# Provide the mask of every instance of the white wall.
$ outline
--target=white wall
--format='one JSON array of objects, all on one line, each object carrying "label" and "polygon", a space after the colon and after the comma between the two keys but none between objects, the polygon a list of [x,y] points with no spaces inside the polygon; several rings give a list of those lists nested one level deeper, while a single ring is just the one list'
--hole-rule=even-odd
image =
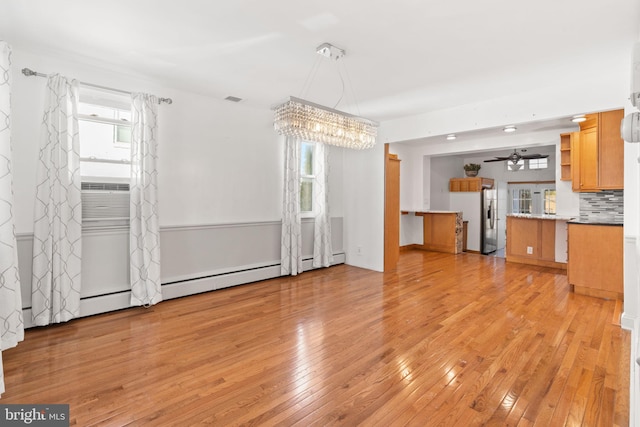
[{"label": "white wall", "polygon": [[463,170],[464,161],[457,157],[449,156],[443,157],[430,157],[431,168],[429,174],[425,174],[424,181],[430,181],[430,203],[431,209],[438,210],[450,210],[449,184],[450,178],[455,177],[459,175],[458,171]]},{"label": "white wall", "polygon": [[[629,96],[629,78],[612,70],[608,75],[605,71],[594,78],[584,79],[577,75],[572,84],[564,84],[557,86],[533,87],[525,91],[507,96],[414,115],[381,123],[383,138],[380,142],[393,142],[419,140],[427,137],[442,136],[443,144],[449,146],[451,151],[445,149],[444,153],[456,151],[452,147],[463,143],[460,138],[453,143],[445,140],[444,136],[451,133],[459,134],[468,131],[558,118],[579,113],[602,111],[619,108]],[[490,148],[481,146],[477,149]]]},{"label": "white wall", "polygon": [[378,271],[384,271],[384,170],[385,157],[383,144],[379,143],[374,147],[363,151],[349,150],[344,150],[344,172],[343,179],[344,201],[344,246],[347,264]]},{"label": "white wall", "polygon": [[400,181],[401,185],[400,190],[400,209],[404,211],[418,211],[422,210],[422,203],[419,202],[422,194],[422,177],[418,173],[420,169],[419,165],[422,161],[420,154],[415,152],[415,148],[407,145],[393,144],[390,147],[389,152],[393,154],[397,154],[400,161]]}]

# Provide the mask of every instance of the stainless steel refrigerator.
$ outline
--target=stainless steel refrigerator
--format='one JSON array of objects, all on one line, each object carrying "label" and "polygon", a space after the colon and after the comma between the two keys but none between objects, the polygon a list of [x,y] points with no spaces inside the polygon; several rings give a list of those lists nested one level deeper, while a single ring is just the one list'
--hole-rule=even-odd
[{"label": "stainless steel refrigerator", "polygon": [[497,195],[495,189],[484,189],[481,194],[481,225],[480,229],[481,233],[480,245],[482,254],[488,254],[496,251],[497,247],[497,230],[498,226],[497,221]]}]

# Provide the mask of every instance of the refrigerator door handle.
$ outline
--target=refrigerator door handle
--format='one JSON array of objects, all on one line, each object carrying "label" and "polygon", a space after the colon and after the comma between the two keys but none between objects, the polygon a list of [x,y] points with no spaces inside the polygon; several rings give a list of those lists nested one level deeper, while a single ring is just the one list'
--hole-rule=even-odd
[{"label": "refrigerator door handle", "polygon": [[495,218],[493,204],[493,200],[490,200],[487,215],[487,217],[489,221],[489,225],[490,229],[494,229],[495,225]]}]

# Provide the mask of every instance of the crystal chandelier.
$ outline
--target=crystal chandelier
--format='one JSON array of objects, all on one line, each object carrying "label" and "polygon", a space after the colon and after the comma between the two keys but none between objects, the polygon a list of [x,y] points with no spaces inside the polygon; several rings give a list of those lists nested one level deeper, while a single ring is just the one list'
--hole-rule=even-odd
[{"label": "crystal chandelier", "polygon": [[[353,149],[365,149],[373,147],[376,141],[378,123],[373,121],[323,106],[299,98],[291,97],[289,99],[273,108],[275,113],[274,122],[274,128],[281,135],[296,137],[303,140],[323,143]],[[328,58],[338,59],[345,55],[345,51],[329,44],[325,43],[317,48],[317,53]]]},{"label": "crystal chandelier", "polygon": [[291,96],[287,101],[275,107],[274,129],[281,135],[292,136],[305,140],[324,143],[354,149],[366,149],[374,146],[377,134],[377,123],[372,121],[319,105]]}]

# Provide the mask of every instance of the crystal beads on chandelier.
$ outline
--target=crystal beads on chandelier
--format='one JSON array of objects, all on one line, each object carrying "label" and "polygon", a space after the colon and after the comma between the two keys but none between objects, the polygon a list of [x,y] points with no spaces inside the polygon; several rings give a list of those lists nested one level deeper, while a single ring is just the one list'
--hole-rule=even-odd
[{"label": "crystal beads on chandelier", "polygon": [[370,120],[351,115],[297,98],[291,97],[287,101],[275,107],[274,129],[281,135],[297,137],[303,140],[318,142],[354,149],[366,149],[374,146],[377,134],[377,128],[378,124]]}]

